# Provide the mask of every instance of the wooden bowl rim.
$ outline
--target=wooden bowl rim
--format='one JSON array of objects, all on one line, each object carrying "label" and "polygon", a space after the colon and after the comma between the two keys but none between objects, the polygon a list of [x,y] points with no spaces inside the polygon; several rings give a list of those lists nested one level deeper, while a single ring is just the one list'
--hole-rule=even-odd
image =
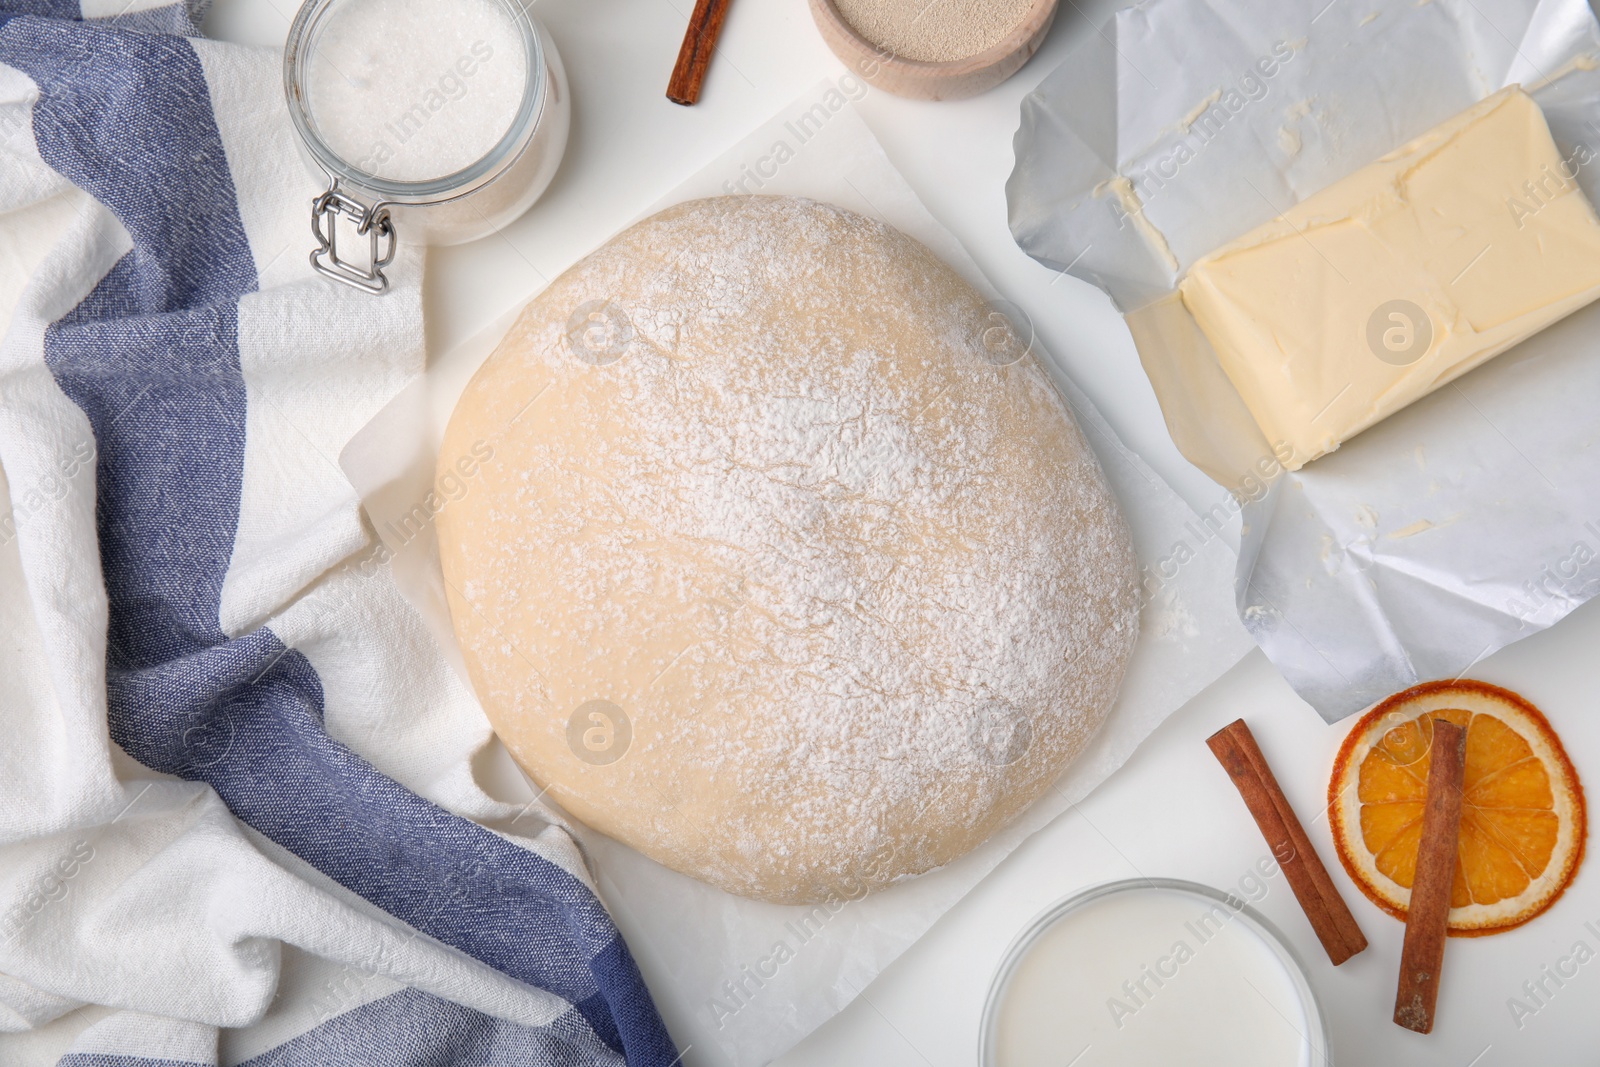
[{"label": "wooden bowl rim", "polygon": [[862,57],[883,66],[921,75],[931,75],[948,72],[982,70],[1004,61],[1026,46],[1039,28],[1035,23],[1036,17],[1058,7],[1060,0],[1033,0],[1032,6],[1007,36],[988,49],[963,58],[943,61],[923,61],[904,58],[865,38],[841,13],[833,0],[812,0],[813,10],[822,10],[841,31]]}]

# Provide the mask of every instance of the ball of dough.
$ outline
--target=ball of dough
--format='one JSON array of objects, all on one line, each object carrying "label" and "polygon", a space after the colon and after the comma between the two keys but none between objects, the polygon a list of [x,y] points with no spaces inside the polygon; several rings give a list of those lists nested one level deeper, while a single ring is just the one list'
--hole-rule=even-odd
[{"label": "ball of dough", "polygon": [[1091,450],[1029,347],[969,284],[917,242],[869,218],[803,198],[727,197],[684,203],[635,225],[565,273],[531,303],[461,396],[441,454],[441,476],[464,486],[437,519],[452,618],[473,682],[496,731],[525,770],[575,817],[670,867],[739,895],[792,904],[854,895],[954,861],[1022,813],[1087,745],[1114,700],[1137,632],[1136,564],[1127,527]]}]

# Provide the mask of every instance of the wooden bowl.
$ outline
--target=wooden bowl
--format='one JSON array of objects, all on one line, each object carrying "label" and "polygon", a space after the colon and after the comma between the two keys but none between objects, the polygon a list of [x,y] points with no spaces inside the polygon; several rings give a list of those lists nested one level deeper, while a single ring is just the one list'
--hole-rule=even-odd
[{"label": "wooden bowl", "polygon": [[926,100],[953,100],[977,95],[1003,82],[1021,68],[1039,48],[1056,15],[1059,0],[1035,0],[1031,9],[1005,38],[988,49],[964,59],[942,62],[915,61],[899,57],[863,37],[842,15],[832,0],[810,0],[811,11],[826,43],[851,71],[873,86],[904,97]]}]

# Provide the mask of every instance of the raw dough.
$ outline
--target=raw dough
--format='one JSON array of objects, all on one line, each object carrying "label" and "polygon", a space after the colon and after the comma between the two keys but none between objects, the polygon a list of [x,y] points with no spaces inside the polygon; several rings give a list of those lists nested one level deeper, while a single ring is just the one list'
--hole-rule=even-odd
[{"label": "raw dough", "polygon": [[498,733],[527,772],[576,817],[673,868],[740,895],[791,903],[850,897],[955,860],[1022,813],[1085,747],[1114,701],[1137,631],[1136,565],[1128,530],[1093,455],[1026,341],[962,279],[919,244],[884,224],[801,198],[727,197],[680,204],[631,228],[565,273],[531,303],[461,397],[441,455],[441,477],[474,471],[437,519],[452,616],[476,689]]}]

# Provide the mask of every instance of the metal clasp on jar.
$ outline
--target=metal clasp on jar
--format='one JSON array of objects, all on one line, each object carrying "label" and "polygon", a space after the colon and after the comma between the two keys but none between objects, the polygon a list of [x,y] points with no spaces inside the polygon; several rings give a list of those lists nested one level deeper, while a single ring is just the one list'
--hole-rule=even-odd
[{"label": "metal clasp on jar", "polygon": [[[319,273],[371,294],[380,294],[387,290],[388,280],[382,270],[394,260],[396,252],[396,234],[388,206],[381,201],[369,206],[341,191],[335,178],[327,190],[312,202],[312,229],[320,247],[311,253],[310,262]],[[342,215],[355,224],[357,236],[367,236],[369,256],[364,262],[340,258],[337,247],[338,218]]]}]

